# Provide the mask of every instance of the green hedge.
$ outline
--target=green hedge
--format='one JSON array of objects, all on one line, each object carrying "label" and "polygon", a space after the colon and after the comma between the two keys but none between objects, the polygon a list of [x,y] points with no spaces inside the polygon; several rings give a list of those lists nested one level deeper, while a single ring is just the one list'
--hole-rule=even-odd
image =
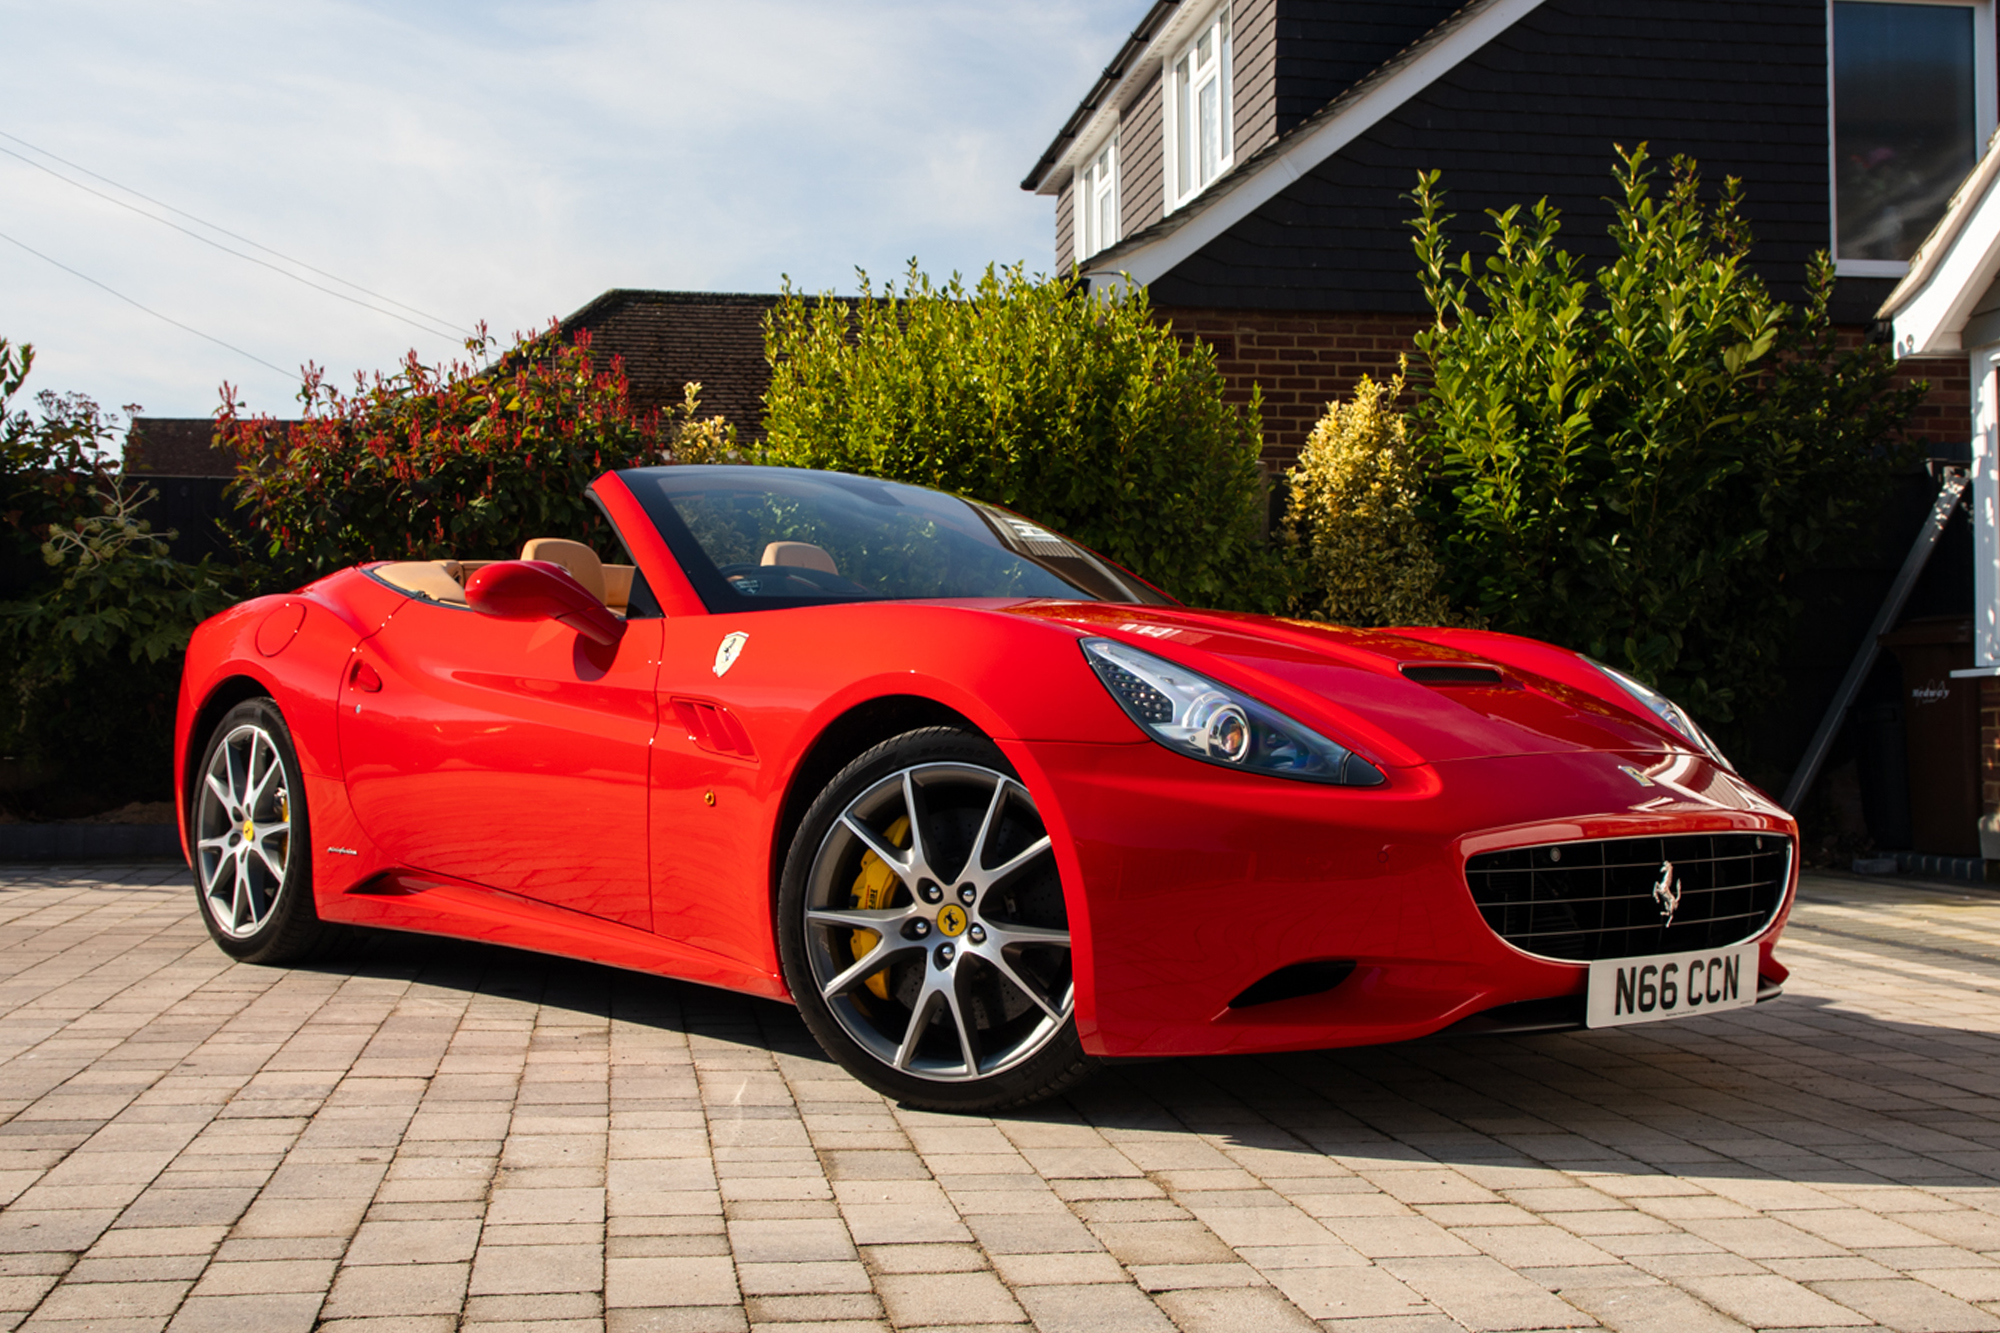
[{"label": "green hedge", "polygon": [[957,277],[936,285],[912,263],[902,285],[876,289],[862,273],[860,301],[810,300],[789,288],[766,322],[766,347],[773,374],[766,398],[764,461],[866,474],[943,489],[1006,506],[1066,533],[1191,603],[1249,609],[1277,609],[1284,601],[1283,572],[1264,537],[1258,404],[1230,405],[1210,346],[1178,337],[1154,319],[1142,288],[1092,298],[1070,278],[1028,278],[1020,267],[989,269],[969,288]]}]

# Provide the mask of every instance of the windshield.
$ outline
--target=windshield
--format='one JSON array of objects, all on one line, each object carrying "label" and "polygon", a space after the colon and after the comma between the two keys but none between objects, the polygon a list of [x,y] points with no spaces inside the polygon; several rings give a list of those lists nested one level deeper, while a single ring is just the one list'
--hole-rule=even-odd
[{"label": "windshield", "polygon": [[1167,604],[1169,599],[1054,532],[1000,509],[918,487],[844,474],[772,467],[689,465],[628,470],[618,474],[641,502],[708,607],[713,612],[836,602],[944,598],[1055,599]]}]

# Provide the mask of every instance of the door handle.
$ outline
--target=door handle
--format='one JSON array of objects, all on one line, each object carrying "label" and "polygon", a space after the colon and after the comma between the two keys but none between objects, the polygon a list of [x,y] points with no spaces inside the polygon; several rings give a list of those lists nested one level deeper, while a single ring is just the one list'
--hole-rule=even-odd
[{"label": "door handle", "polygon": [[364,661],[356,662],[350,673],[350,684],[359,691],[371,693],[380,692],[383,687],[383,682],[377,673]]}]

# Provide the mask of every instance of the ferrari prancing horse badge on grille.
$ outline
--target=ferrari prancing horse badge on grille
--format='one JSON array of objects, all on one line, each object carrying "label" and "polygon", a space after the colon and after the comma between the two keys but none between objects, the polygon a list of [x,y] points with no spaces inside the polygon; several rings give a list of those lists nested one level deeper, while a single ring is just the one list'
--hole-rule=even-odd
[{"label": "ferrari prancing horse badge on grille", "polygon": [[747,634],[743,632],[732,632],[724,637],[719,644],[714,661],[713,672],[720,679],[733,665],[740,655],[747,640]]},{"label": "ferrari prancing horse badge on grille", "polygon": [[1653,890],[1653,897],[1660,905],[1663,915],[1663,928],[1670,927],[1682,896],[1682,890],[1675,880],[1675,868],[1672,862],[1663,862],[1660,877]]}]

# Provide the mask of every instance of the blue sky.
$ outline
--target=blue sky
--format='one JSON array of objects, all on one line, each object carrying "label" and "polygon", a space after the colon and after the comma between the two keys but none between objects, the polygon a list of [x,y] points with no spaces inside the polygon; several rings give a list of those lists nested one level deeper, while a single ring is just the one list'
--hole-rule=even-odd
[{"label": "blue sky", "polygon": [[[0,131],[241,236],[460,326],[484,318],[501,334],[568,313],[611,286],[772,292],[786,273],[804,288],[852,291],[855,265],[888,276],[915,255],[933,275],[1024,259],[1034,271],[1053,267],[1052,205],[1017,184],[1145,8],[1145,0],[998,0],[950,4],[889,0],[575,0],[486,4],[271,0],[0,0],[9,76],[0,85]],[[30,389],[82,390],[108,406],[137,402],[151,415],[208,415],[227,379],[254,408],[287,414],[299,364],[314,359],[339,377],[392,365],[408,347],[435,361],[456,351],[452,342],[253,266],[0,154],[0,233],[287,373],[177,329],[0,240],[0,336],[38,347]],[[0,137],[0,146],[152,212],[162,211]],[[181,224],[240,251],[244,245],[177,217]]]}]

